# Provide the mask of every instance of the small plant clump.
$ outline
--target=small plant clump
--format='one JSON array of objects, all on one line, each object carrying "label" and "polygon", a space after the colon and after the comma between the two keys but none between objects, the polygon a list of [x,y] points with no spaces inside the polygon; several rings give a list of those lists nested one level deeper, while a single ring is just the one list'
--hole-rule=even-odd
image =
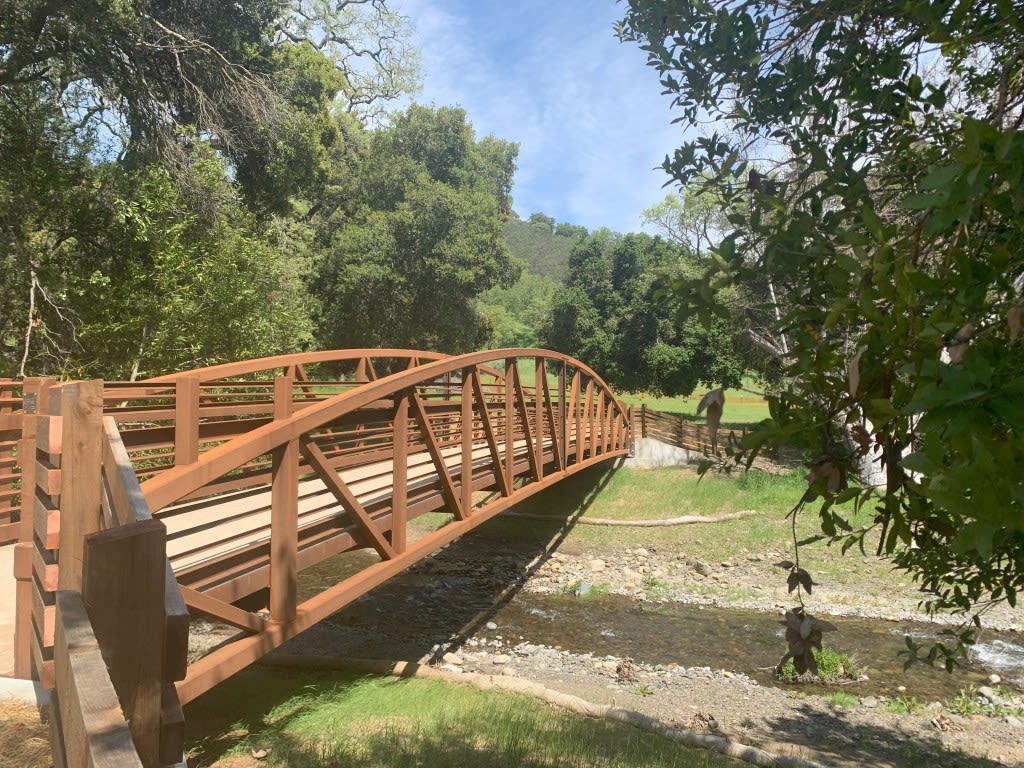
[{"label": "small plant clump", "polygon": [[914,714],[922,709],[922,705],[916,698],[908,696],[898,696],[885,701],[885,707],[888,712],[894,714]]},{"label": "small plant clump", "polygon": [[777,677],[784,682],[793,683],[811,681],[823,683],[832,683],[858,679],[858,671],[848,655],[823,646],[820,650],[816,648],[812,649],[817,668],[817,673],[808,672],[801,674],[797,672],[792,658],[787,660],[777,669]]},{"label": "small plant clump", "polygon": [[845,692],[834,692],[827,697],[828,701],[835,707],[840,708],[851,708],[857,706],[859,702],[858,698],[852,694]]},{"label": "small plant clump", "polygon": [[570,595],[580,598],[585,597],[598,597],[610,593],[610,588],[608,584],[600,583],[591,583],[580,580],[575,580],[564,587],[563,592]]},{"label": "small plant clump", "polygon": [[1024,716],[1024,707],[1019,703],[1021,699],[1013,699],[1014,693],[1007,689],[996,689],[1000,701],[993,702],[980,695],[977,690],[966,688],[961,690],[956,697],[945,702],[946,707],[953,713],[967,717],[979,715],[990,717]]}]

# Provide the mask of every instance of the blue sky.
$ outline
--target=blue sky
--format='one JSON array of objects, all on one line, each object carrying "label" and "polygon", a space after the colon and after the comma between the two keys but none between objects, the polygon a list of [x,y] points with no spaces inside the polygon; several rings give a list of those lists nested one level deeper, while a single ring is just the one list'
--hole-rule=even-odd
[{"label": "blue sky", "polygon": [[421,52],[424,87],[416,100],[424,104],[463,106],[478,137],[490,134],[520,144],[513,198],[515,211],[524,219],[536,211],[592,230],[604,226],[620,232],[640,231],[642,210],[661,200],[672,188],[662,188],[668,177],[658,166],[683,140],[682,127],[673,125],[668,97],[662,96],[656,71],[645,64],[645,54],[634,44],[620,43],[613,35],[613,25],[624,13],[624,5],[610,0],[398,0],[390,5],[411,19],[416,28],[414,39]]}]

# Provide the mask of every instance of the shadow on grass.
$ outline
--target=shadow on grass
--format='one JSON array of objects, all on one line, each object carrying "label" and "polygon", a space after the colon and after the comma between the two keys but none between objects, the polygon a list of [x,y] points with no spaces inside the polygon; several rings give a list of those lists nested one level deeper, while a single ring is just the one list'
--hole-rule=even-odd
[{"label": "shadow on grass", "polygon": [[681,747],[661,737],[621,724],[574,716],[519,697],[454,688],[443,683],[416,680],[388,681],[335,673],[290,673],[280,670],[247,670],[189,705],[186,712],[195,732],[188,763],[196,768],[237,756],[244,766],[253,752],[262,753],[266,765],[309,766],[446,766],[504,768],[562,765],[615,766],[622,768],[693,766],[707,768],[724,768],[738,764],[708,752]]},{"label": "shadow on grass", "polygon": [[[795,747],[804,747],[814,751],[814,759],[822,762],[906,768],[998,768],[1007,764],[996,760],[967,754],[943,744],[939,730],[925,736],[914,727],[901,728],[899,719],[887,724],[866,724],[845,710],[822,711],[806,704],[794,705],[791,714],[767,721],[777,740]],[[991,747],[992,754],[998,754],[1000,745],[993,743]]]}]

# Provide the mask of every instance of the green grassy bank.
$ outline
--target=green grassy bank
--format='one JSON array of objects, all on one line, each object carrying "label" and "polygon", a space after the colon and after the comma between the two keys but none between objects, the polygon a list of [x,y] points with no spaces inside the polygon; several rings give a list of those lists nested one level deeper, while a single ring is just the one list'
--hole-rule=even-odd
[{"label": "green grassy bank", "polygon": [[242,672],[186,707],[190,739],[189,766],[245,766],[257,764],[298,768],[326,766],[401,768],[419,766],[458,766],[462,768],[548,768],[586,766],[590,768],[726,768],[743,764],[711,752],[683,747],[661,736],[620,724],[573,715],[527,697],[429,680],[368,677],[336,672],[294,671],[256,667]]}]

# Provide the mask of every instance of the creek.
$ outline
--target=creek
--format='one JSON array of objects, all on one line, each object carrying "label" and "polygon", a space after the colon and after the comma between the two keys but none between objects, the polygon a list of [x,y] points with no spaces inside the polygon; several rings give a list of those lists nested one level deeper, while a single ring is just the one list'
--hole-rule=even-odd
[{"label": "creek", "polygon": [[[963,689],[985,684],[987,675],[997,672],[1005,683],[1024,688],[1024,639],[1012,632],[984,631],[967,664],[951,673],[919,663],[904,671],[905,634],[924,644],[937,637],[942,627],[933,623],[820,616],[836,625],[838,631],[826,634],[825,644],[849,655],[868,680],[825,688],[816,684],[786,685],[775,682],[773,671],[785,649],[780,615],[750,610],[637,600],[615,594],[544,594],[522,590],[527,564],[536,554],[466,536],[329,618],[331,647],[318,650],[342,656],[415,660],[439,656],[468,638],[501,639],[507,648],[523,642],[597,656],[627,657],[651,665],[679,665],[742,673],[763,684],[820,693],[840,689],[856,695],[912,696],[922,703],[950,700]],[[302,599],[376,559],[364,553],[353,553],[323,562],[302,574]]]}]

